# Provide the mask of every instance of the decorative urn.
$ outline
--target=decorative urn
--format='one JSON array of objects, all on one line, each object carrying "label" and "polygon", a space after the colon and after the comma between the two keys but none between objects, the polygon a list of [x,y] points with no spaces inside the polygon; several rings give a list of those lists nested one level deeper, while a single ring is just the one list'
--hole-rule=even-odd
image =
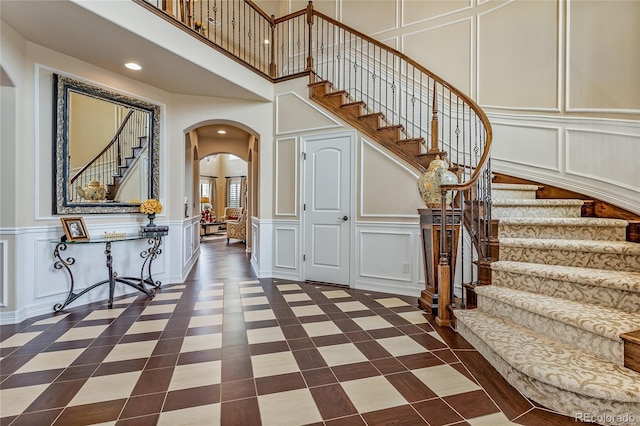
[{"label": "decorative urn", "polygon": [[86,183],[83,189],[80,185],[76,187],[77,194],[83,199],[89,201],[100,201],[105,200],[106,195],[106,191],[103,185],[102,185],[95,179],[87,184]]},{"label": "decorative urn", "polygon": [[[418,180],[417,184],[420,195],[427,207],[432,208],[442,208],[442,195],[440,189],[441,185],[454,184],[458,184],[458,179],[456,175],[448,170],[448,163],[436,155],[436,159],[431,162],[427,170]],[[454,196],[454,191],[448,191],[446,195],[446,205],[450,206]]]}]

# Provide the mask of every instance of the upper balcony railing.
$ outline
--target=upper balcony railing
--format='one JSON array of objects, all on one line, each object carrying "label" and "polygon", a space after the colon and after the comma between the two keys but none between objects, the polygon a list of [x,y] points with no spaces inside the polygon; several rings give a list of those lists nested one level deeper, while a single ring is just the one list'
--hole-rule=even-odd
[{"label": "upper balcony railing", "polygon": [[[489,154],[492,136],[490,123],[484,111],[468,96],[406,55],[315,10],[310,1],[307,8],[279,18],[267,14],[250,0],[133,0],[141,5],[161,11],[177,25],[188,27],[197,37],[274,82],[307,74],[311,76],[311,81],[329,81],[334,91],[346,91],[350,102],[362,102],[370,113],[382,113],[388,125],[401,125],[404,137],[420,144],[413,158],[402,157],[422,171],[426,168],[423,159],[444,153],[459,179],[459,184],[441,186],[444,201],[447,190],[457,190],[457,208],[465,208],[465,224],[474,243],[476,262],[489,259],[491,203]],[[450,259],[453,253],[443,251],[442,256]],[[464,282],[477,281],[474,277],[463,278]],[[443,208],[442,223],[446,223],[446,212]]]}]

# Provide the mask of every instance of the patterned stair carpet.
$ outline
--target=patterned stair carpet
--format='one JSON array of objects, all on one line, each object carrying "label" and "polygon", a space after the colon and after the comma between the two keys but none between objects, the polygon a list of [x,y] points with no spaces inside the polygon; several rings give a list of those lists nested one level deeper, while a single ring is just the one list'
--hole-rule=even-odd
[{"label": "patterned stair carpet", "polygon": [[478,309],[455,311],[457,331],[466,339],[521,393],[539,403],[576,419],[589,418],[605,425],[640,425],[640,374],[624,367],[623,342],[619,334],[640,330],[640,244],[625,241],[626,220],[580,217],[582,200],[535,200],[536,185],[493,184],[493,217],[498,220],[499,260],[492,264],[492,285],[476,288]]}]

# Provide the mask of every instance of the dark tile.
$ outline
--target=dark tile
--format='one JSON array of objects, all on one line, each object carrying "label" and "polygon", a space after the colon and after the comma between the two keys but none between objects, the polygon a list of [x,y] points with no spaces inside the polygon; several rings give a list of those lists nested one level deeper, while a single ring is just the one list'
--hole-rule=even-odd
[{"label": "dark tile", "polygon": [[413,334],[409,336],[415,341],[427,349],[434,350],[446,348],[446,345],[439,340],[435,338],[428,334],[419,334],[417,335]]},{"label": "dark tile", "polygon": [[35,385],[53,382],[64,370],[62,369],[57,369],[55,370],[50,370],[30,372],[28,373],[14,374],[10,376],[0,384],[0,389],[5,389]]},{"label": "dark tile", "polygon": [[248,398],[240,400],[224,402],[221,405],[221,425],[261,425],[261,420],[257,398]]},{"label": "dark tile", "polygon": [[308,337],[308,336],[304,328],[298,324],[294,324],[296,325],[281,326],[281,329],[284,335],[287,339],[293,339],[304,338]]},{"label": "dark tile", "polygon": [[381,374],[373,365],[373,364],[367,361],[368,362],[363,362],[352,364],[343,365],[331,367],[335,375],[340,382],[377,376]]},{"label": "dark tile", "polygon": [[150,394],[138,396],[133,396],[129,398],[120,417],[120,419],[150,415],[160,413],[165,399],[165,392],[160,393]]},{"label": "dark tile", "polygon": [[86,379],[77,380],[54,383],[47,387],[44,392],[34,400],[24,412],[32,412],[65,407],[73,398],[86,382]]},{"label": "dark tile", "polygon": [[241,357],[247,357],[251,355],[248,345],[238,345],[236,346],[224,347],[221,349],[221,353],[222,359],[234,358]]},{"label": "dark tile", "polygon": [[338,335],[331,335],[325,336],[313,337],[312,340],[317,347],[327,346],[340,344],[345,343],[350,343],[350,341],[343,333]]},{"label": "dark tile", "polygon": [[405,405],[367,413],[363,414],[362,415],[368,426],[397,425],[415,426],[420,425],[425,425],[427,424],[413,408],[409,405]]},{"label": "dark tile", "polygon": [[178,359],[179,353],[175,353],[173,354],[163,355],[157,356],[153,356],[149,358],[145,367],[145,370],[149,370],[151,369],[171,367],[176,365]]},{"label": "dark tile", "polygon": [[32,359],[35,354],[31,355],[20,356],[12,355],[4,359],[0,360],[0,371],[2,371],[2,374],[12,374],[25,364]]},{"label": "dark tile", "polygon": [[46,425],[50,425],[56,419],[63,409],[59,408],[53,410],[41,411],[30,413],[24,413],[15,419],[11,424],[13,426],[25,426]]},{"label": "dark tile", "polygon": [[226,347],[229,346],[248,345],[248,341],[246,331],[242,330],[240,331],[223,332],[222,337],[222,345]]},{"label": "dark tile", "polygon": [[271,342],[261,343],[249,345],[249,351],[252,356],[264,354],[280,352],[289,351],[289,346],[286,341],[280,341],[278,342]]},{"label": "dark tile", "polygon": [[407,335],[419,334],[423,334],[424,330],[412,324],[408,325],[397,326],[397,327],[401,332]]},{"label": "dark tile", "polygon": [[172,368],[165,368],[148,370],[144,370],[140,376],[132,392],[132,396],[149,394],[153,393],[166,392],[169,386],[174,369]]},{"label": "dark tile", "polygon": [[331,319],[326,315],[312,315],[308,316],[298,317],[298,321],[302,324],[312,323],[329,321]]},{"label": "dark tile", "polygon": [[159,414],[153,414],[153,415],[131,418],[129,419],[119,420],[116,422],[116,426],[155,426],[158,424]]},{"label": "dark tile", "polygon": [[224,402],[238,399],[242,399],[256,396],[256,386],[255,382],[253,378],[249,379],[232,382],[223,382],[221,385],[221,400]]},{"label": "dark tile", "polygon": [[371,361],[374,366],[384,375],[395,373],[408,370],[407,368],[395,358],[386,358],[384,359],[377,359]]},{"label": "dark tile", "polygon": [[205,386],[171,391],[167,393],[165,402],[162,411],[170,411],[197,406],[213,404],[214,403],[220,402],[220,384],[214,384],[216,385]]},{"label": "dark tile", "polygon": [[436,398],[431,400],[412,404],[413,406],[428,423],[432,426],[440,426],[464,420],[464,419],[440,398]]},{"label": "dark tile", "polygon": [[142,333],[132,334],[123,336],[119,343],[119,344],[146,341],[157,340],[161,337],[161,332],[154,332]]},{"label": "dark tile", "polygon": [[78,366],[88,364],[98,364],[102,362],[106,357],[110,353],[114,346],[107,346],[91,347],[82,352],[79,357],[75,359],[71,366]]},{"label": "dark tile", "polygon": [[310,348],[312,349],[298,350],[292,352],[300,369],[301,370],[305,370],[326,367],[327,365],[324,359],[320,353],[316,348]]},{"label": "dark tile", "polygon": [[366,341],[364,342],[356,342],[355,345],[369,360],[372,360],[392,357],[392,355],[378,343],[375,341]]},{"label": "dark tile", "polygon": [[368,332],[373,338],[378,339],[400,336],[404,336],[404,335],[399,329],[395,328],[386,328],[382,329],[370,330]]},{"label": "dark tile", "polygon": [[411,370],[429,367],[444,364],[441,360],[430,353],[419,353],[421,354],[416,354],[401,356],[397,358],[401,363]]},{"label": "dark tile", "polygon": [[125,399],[68,407],[67,407],[57,419],[54,424],[58,426],[76,426],[115,421],[127,400]]},{"label": "dark tile", "polygon": [[93,376],[99,376],[115,374],[128,372],[139,371],[143,370],[147,361],[145,357],[136,359],[113,362],[104,363],[98,367]]},{"label": "dark tile", "polygon": [[[460,362],[460,360],[452,350],[448,349],[432,350],[431,353],[445,362],[445,363],[450,364]],[[476,353],[478,352],[472,351],[461,351],[461,353]]]},{"label": "dark tile", "polygon": [[597,423],[591,423],[579,421],[573,418],[565,416],[542,409],[537,408],[512,421],[517,424],[526,425],[563,426],[569,426],[578,424],[581,425],[594,425]]},{"label": "dark tile", "polygon": [[173,339],[166,339],[158,340],[158,342],[153,350],[152,356],[162,355],[173,354],[179,353],[184,339],[180,337]]},{"label": "dark tile", "polygon": [[[510,420],[526,412],[532,408],[532,404],[506,381],[477,351],[459,351],[458,355],[464,364],[471,372],[481,385]],[[434,353],[437,355],[444,351],[438,351]]]},{"label": "dark tile", "polygon": [[331,385],[323,386],[311,388],[310,391],[319,410],[324,420],[357,414],[357,411],[348,396],[339,384],[333,384]]},{"label": "dark tile", "polygon": [[266,320],[249,322],[245,324],[245,328],[248,329],[256,329],[265,328],[276,327],[280,325],[281,324],[277,321],[279,320],[271,319],[273,320]]},{"label": "dark tile", "polygon": [[299,371],[294,373],[290,373],[267,377],[256,378],[255,381],[258,395],[263,395],[305,388],[306,385],[302,375]]},{"label": "dark tile", "polygon": [[346,333],[349,332],[353,332],[362,331],[362,328],[356,323],[354,321],[350,319],[345,319],[347,320],[334,320],[334,322],[339,329]]},{"label": "dark tile", "polygon": [[366,424],[360,415],[355,415],[353,416],[345,417],[338,419],[326,421],[325,424],[327,426],[366,426]]},{"label": "dark tile", "polygon": [[321,369],[307,370],[302,372],[304,378],[307,383],[308,387],[320,386],[339,382],[337,380],[337,379],[330,368],[319,368]]},{"label": "dark tile", "polygon": [[56,382],[66,381],[73,380],[82,379],[86,379],[92,376],[95,371],[99,366],[99,364],[88,364],[84,365],[72,367],[68,367],[56,380]]},{"label": "dark tile", "polygon": [[55,342],[46,348],[46,352],[74,349],[90,347],[88,346],[96,339],[83,339],[81,340],[76,340],[60,342]]},{"label": "dark tile", "polygon": [[437,397],[438,396],[419,379],[415,375],[410,372],[401,372],[403,373],[391,374],[384,377],[399,391],[408,402],[416,402]]},{"label": "dark tile", "polygon": [[215,361],[222,359],[222,349],[209,349],[211,350],[206,350],[183,353],[179,354],[177,365],[181,365],[188,364]]},{"label": "dark tile", "polygon": [[292,339],[287,341],[288,344],[292,351],[295,350],[307,349],[315,347],[315,345],[311,338],[302,338],[298,339]]},{"label": "dark tile", "polygon": [[354,342],[370,341],[374,339],[367,332],[363,331],[354,331],[356,332],[351,332],[345,333],[345,335],[350,341],[356,343]]},{"label": "dark tile", "polygon": [[443,400],[451,406],[455,410],[466,419],[469,419],[495,413],[499,411],[498,407],[495,404],[487,395],[484,390],[479,390],[475,391],[469,392],[444,397]]},{"label": "dark tile", "polygon": [[212,325],[208,326],[193,327],[188,329],[186,334],[187,336],[204,335],[215,334],[222,333],[223,329],[223,325]]},{"label": "dark tile", "polygon": [[248,379],[253,377],[253,373],[251,361],[250,357],[240,357],[238,358],[230,358],[222,360],[222,369],[221,378],[222,382],[232,382],[244,379]]}]

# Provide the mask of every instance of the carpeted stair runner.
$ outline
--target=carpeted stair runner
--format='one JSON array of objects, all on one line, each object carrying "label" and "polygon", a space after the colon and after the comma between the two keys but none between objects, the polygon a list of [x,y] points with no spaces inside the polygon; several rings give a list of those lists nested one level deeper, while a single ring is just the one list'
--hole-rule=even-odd
[{"label": "carpeted stair runner", "polygon": [[626,221],[613,219],[580,218],[582,200],[535,200],[536,185],[507,185],[493,184],[493,219],[498,219],[499,261],[492,263],[492,285],[476,287],[478,309],[455,311],[457,329],[514,387],[536,402],[577,419],[587,413],[596,417],[602,424],[640,425],[640,374],[624,367],[624,349],[620,334],[640,329],[640,244],[625,241]]}]

